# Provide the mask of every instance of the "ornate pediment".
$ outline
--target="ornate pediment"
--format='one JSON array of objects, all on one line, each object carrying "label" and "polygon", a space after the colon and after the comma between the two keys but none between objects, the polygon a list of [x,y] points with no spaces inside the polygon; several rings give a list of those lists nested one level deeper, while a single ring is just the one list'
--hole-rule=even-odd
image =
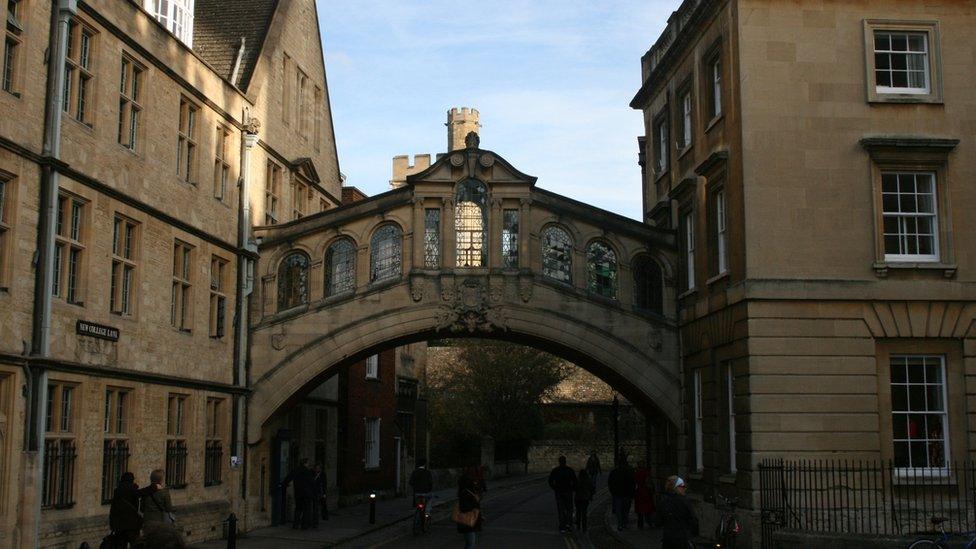
[{"label": "ornate pediment", "polygon": [[305,157],[294,160],[291,164],[291,169],[301,177],[315,184],[319,184],[321,181],[318,175],[313,162],[311,158]]},{"label": "ornate pediment", "polygon": [[[418,173],[407,176],[407,185],[415,185],[425,183],[453,183],[466,178],[473,178],[485,181],[490,185],[494,183],[513,184],[523,184],[530,188],[535,185],[537,178],[521,172],[500,156],[491,151],[473,147],[461,149],[438,156],[437,161],[428,168]],[[474,139],[470,139],[471,144],[476,144]]]}]

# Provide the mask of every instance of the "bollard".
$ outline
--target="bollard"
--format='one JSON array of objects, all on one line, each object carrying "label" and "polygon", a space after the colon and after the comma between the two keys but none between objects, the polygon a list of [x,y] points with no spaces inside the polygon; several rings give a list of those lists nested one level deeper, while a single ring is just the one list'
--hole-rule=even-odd
[{"label": "bollard", "polygon": [[236,549],[237,529],[237,519],[235,514],[231,513],[226,521],[227,525],[227,549]]},{"label": "bollard", "polygon": [[369,496],[369,524],[375,524],[376,518],[376,494],[372,492]]}]

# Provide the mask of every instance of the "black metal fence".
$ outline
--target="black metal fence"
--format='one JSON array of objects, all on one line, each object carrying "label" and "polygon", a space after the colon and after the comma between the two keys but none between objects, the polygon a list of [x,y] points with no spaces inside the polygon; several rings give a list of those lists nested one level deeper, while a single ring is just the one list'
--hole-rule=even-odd
[{"label": "black metal fence", "polygon": [[44,467],[42,482],[42,506],[46,508],[65,508],[74,505],[73,491],[76,453],[74,439],[50,439],[45,441]]},{"label": "black metal fence", "polygon": [[108,439],[103,441],[103,460],[101,490],[101,500],[103,504],[110,503],[113,496],[114,490],[117,485],[122,474],[128,470],[128,459],[130,454],[127,440],[121,439]]},{"label": "black metal fence", "polygon": [[165,471],[166,481],[166,485],[172,488],[184,488],[186,485],[186,472],[187,452],[186,441],[181,439],[171,439],[167,440],[166,455],[166,466]]},{"label": "black metal fence", "polygon": [[759,465],[762,548],[773,548],[773,533],[781,528],[824,533],[907,535],[934,530],[929,519],[934,516],[946,517],[946,530],[971,531],[976,520],[976,464],[969,462],[957,463],[941,468],[899,468],[889,461],[802,460],[798,461],[765,460]]},{"label": "black metal fence", "polygon": [[222,479],[222,444],[220,440],[211,440],[206,442],[205,455],[205,463],[204,486],[210,486],[220,484]]}]

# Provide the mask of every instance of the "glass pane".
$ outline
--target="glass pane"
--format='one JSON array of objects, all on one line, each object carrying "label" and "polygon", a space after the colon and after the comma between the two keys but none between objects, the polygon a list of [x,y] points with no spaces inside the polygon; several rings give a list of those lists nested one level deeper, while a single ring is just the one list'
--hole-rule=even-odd
[{"label": "glass pane", "polygon": [[926,383],[933,384],[942,384],[942,367],[941,360],[936,357],[930,357],[925,360],[925,377]]},{"label": "glass pane", "polygon": [[890,68],[890,64],[889,55],[886,53],[875,53],[875,69],[886,69]]},{"label": "glass pane", "polygon": [[922,416],[913,414],[907,416],[907,438],[912,440],[923,438],[924,429],[924,425],[921,420]]},{"label": "glass pane", "polygon": [[892,386],[891,390],[892,394],[892,411],[908,411],[907,387],[903,386]]},{"label": "glass pane", "polygon": [[308,297],[308,258],[302,253],[292,253],[285,258],[279,267],[277,276],[278,280],[278,309],[283,310],[307,303]]},{"label": "glass pane", "polygon": [[903,71],[892,72],[892,87],[899,87],[901,88],[908,87],[908,82],[907,73]]},{"label": "glass pane", "polygon": [[604,243],[597,242],[590,245],[587,250],[588,287],[590,291],[609,298],[615,298],[616,278],[617,265],[614,252]]},{"label": "glass pane", "polygon": [[897,34],[893,35],[890,35],[891,45],[891,50],[896,51],[905,51],[908,49],[907,44],[907,36],[903,34]]},{"label": "glass pane", "polygon": [[925,395],[924,386],[918,385],[908,385],[908,394],[909,398],[908,403],[908,410],[913,411],[925,411]]},{"label": "glass pane", "polygon": [[926,50],[925,43],[925,35],[919,34],[913,34],[908,36],[908,50],[918,52],[923,52]]},{"label": "glass pane", "polygon": [[895,414],[893,417],[893,435],[894,439],[907,439],[907,418],[902,414]]},{"label": "glass pane", "polygon": [[479,267],[484,265],[484,252],[483,243],[486,239],[487,219],[487,188],[483,183],[475,179],[469,179],[459,184],[456,193],[455,220],[456,240],[456,266],[461,267]]},{"label": "glass pane", "polygon": [[888,34],[884,33],[875,33],[875,50],[886,50],[890,49],[890,38]]},{"label": "glass pane", "polygon": [[910,442],[910,459],[911,467],[928,467],[927,450],[927,444],[923,442]]},{"label": "glass pane", "polygon": [[945,407],[943,399],[943,389],[942,385],[928,385],[925,387],[927,408],[928,411],[945,411]]},{"label": "glass pane", "polygon": [[910,465],[909,458],[909,444],[906,442],[896,442],[894,444],[894,463],[896,467],[907,467]]},{"label": "glass pane", "polygon": [[398,278],[401,274],[402,242],[402,234],[398,226],[386,225],[376,231],[371,240],[371,263],[370,282]]},{"label": "glass pane", "polygon": [[563,229],[556,227],[551,227],[544,232],[543,239],[543,274],[548,277],[561,282],[570,283],[571,279],[572,245],[569,235]]},{"label": "glass pane", "polygon": [[898,190],[898,178],[897,174],[886,173],[882,175],[882,191],[885,193],[896,193]]}]

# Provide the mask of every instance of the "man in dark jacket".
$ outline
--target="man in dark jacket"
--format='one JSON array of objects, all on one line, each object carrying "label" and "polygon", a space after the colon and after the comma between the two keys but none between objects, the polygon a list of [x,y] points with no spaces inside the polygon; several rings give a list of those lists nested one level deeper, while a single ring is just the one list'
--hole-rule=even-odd
[{"label": "man in dark jacket", "polygon": [[613,511],[617,517],[617,525],[618,531],[626,529],[629,517],[630,506],[635,494],[635,484],[634,473],[627,463],[626,457],[622,456],[618,459],[616,468],[611,471],[608,477],[608,485],[612,498]]},{"label": "man in dark jacket", "polygon": [[284,487],[293,482],[294,486],[295,513],[293,523],[293,528],[308,529],[311,525],[312,501],[315,495],[314,484],[314,473],[310,467],[308,458],[302,458],[299,466],[288,475],[282,483]]},{"label": "man in dark jacket", "polygon": [[551,470],[548,480],[549,487],[554,491],[556,501],[559,526],[559,532],[564,533],[571,531],[574,493],[576,487],[577,479],[574,470],[567,466],[565,456],[559,456],[558,460],[559,465]]},{"label": "man in dark jacket", "polygon": [[134,475],[130,472],[125,472],[121,477],[112,499],[109,516],[110,528],[113,534],[114,543],[113,547],[120,549],[125,549],[135,543],[139,538],[140,530],[142,526],[142,517],[139,511],[139,498],[138,487],[134,481]]},{"label": "man in dark jacket", "polygon": [[418,459],[416,469],[412,472],[409,483],[413,491],[413,505],[417,505],[418,497],[422,495],[428,498],[433,489],[433,478],[429,469],[427,468],[425,459]]},{"label": "man in dark jacket", "polygon": [[596,451],[594,449],[587,460],[585,468],[594,487],[597,486],[598,478],[602,471],[600,461]]},{"label": "man in dark jacket", "polygon": [[662,501],[659,511],[662,524],[662,549],[687,549],[690,540],[699,534],[699,523],[691,506],[685,497],[686,485],[680,477],[673,476],[668,479],[667,486],[667,491]]}]

